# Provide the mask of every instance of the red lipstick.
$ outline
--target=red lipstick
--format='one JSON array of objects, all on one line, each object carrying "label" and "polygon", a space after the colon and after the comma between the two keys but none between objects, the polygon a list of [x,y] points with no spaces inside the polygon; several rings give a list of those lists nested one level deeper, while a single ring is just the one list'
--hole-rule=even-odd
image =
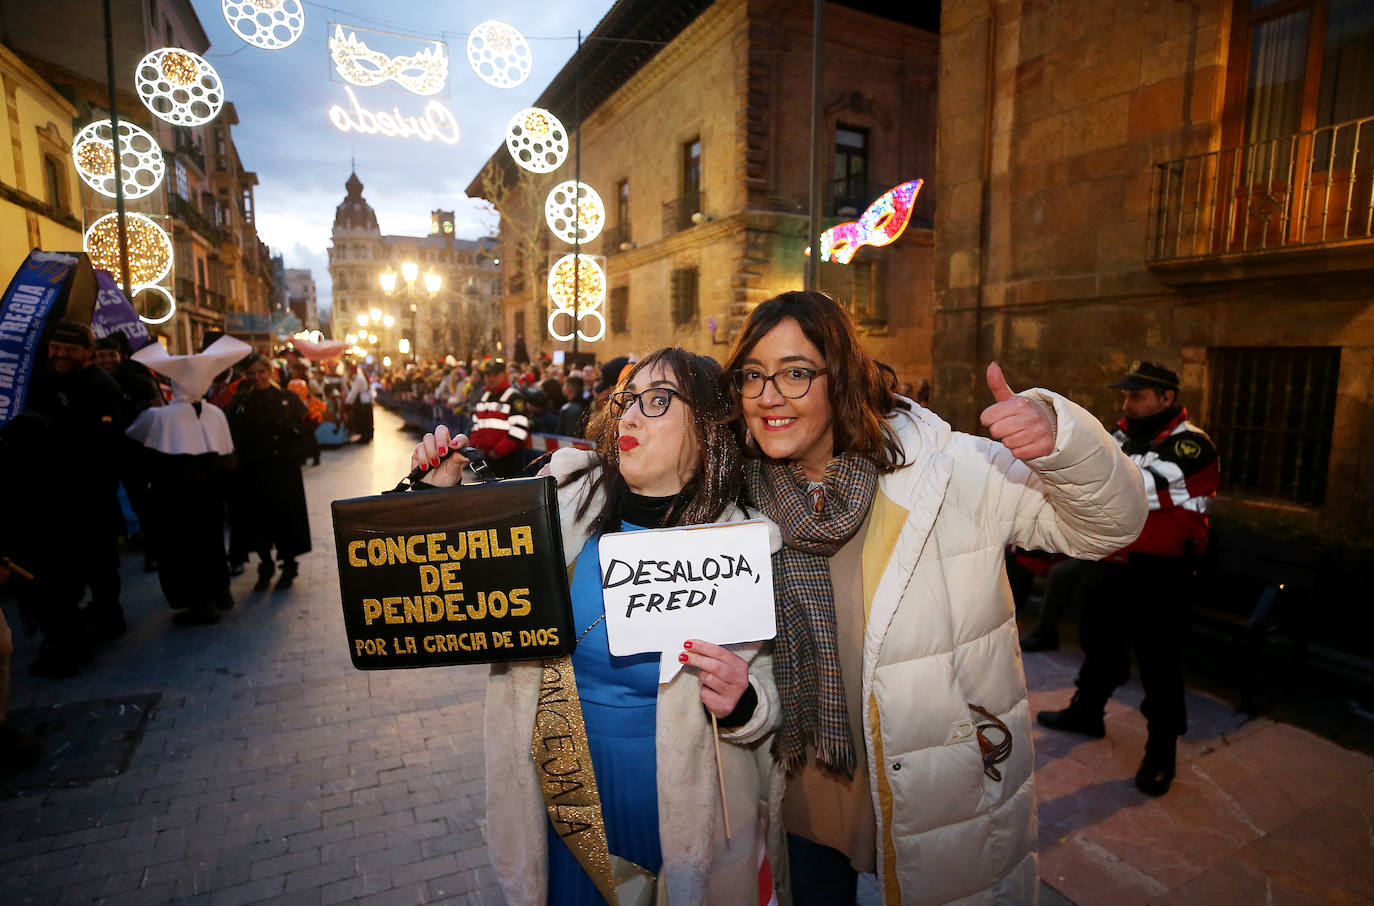
[{"label": "red lipstick", "polygon": [[639,444],[638,440],[631,436],[621,436],[618,440],[618,444],[621,451],[626,452],[636,448]]}]

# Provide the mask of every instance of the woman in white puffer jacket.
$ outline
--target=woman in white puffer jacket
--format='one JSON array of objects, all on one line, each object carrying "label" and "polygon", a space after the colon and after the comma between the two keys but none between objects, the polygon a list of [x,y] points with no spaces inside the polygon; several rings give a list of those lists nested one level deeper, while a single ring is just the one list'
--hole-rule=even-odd
[{"label": "woman in white puffer jacket", "polygon": [[1040,389],[1013,394],[995,363],[987,370],[994,401],[981,418],[995,441],[955,432],[936,415],[895,394],[895,377],[866,352],[846,312],[825,294],[792,292],[764,302],[750,314],[727,362],[745,437],[747,490],[764,514],[779,524],[786,546],[773,563],[779,615],[773,669],[785,717],[773,753],[789,777],[781,809],[788,836],[793,899],[797,906],[853,904],[857,872],[877,870],[885,904],[1032,903],[1037,893],[1032,745],[1026,688],[1003,554],[1008,543],[1092,559],[1118,550],[1138,535],[1148,511],[1138,473],[1094,418],[1064,397]]}]

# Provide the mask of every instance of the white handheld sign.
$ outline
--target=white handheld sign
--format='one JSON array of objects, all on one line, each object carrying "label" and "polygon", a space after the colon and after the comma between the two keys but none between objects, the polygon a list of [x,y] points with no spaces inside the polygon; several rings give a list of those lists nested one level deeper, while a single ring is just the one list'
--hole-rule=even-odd
[{"label": "white handheld sign", "polygon": [[722,645],[771,639],[776,632],[768,523],[755,520],[737,523],[624,532],[604,535],[600,542],[600,565],[610,653],[621,656],[650,652],[662,652],[659,682],[668,683],[681,667],[677,657],[685,640],[696,638]]}]

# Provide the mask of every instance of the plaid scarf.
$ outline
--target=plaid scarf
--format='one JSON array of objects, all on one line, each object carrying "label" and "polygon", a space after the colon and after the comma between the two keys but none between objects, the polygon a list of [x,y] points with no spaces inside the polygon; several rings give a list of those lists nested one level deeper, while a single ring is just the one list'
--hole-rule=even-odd
[{"label": "plaid scarf", "polygon": [[783,710],[783,725],[773,744],[773,755],[790,775],[807,762],[807,745],[814,745],[819,766],[848,778],[853,776],[856,758],[849,722],[838,647],[833,594],[828,560],[863,524],[876,489],[877,470],[867,458],[843,455],[829,461],[821,485],[812,489],[799,463],[747,458],[745,474],[749,494],[764,514],[781,527],[785,547],[772,557],[779,629],[774,645],[774,672]]}]

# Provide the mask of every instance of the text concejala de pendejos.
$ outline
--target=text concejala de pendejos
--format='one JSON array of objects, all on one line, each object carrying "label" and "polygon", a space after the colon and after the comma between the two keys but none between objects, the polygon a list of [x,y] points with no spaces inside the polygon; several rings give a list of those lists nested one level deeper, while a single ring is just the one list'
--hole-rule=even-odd
[{"label": "text concejala de pendejos", "polygon": [[[498,588],[467,589],[461,575],[465,560],[517,558],[501,575],[517,577],[531,565],[526,561],[536,553],[531,525],[518,525],[509,527],[351,539],[346,546],[346,563],[357,570],[413,564],[414,570],[405,572],[409,586],[361,599],[363,625],[375,630],[391,628],[387,634],[353,639],[355,656],[377,656],[477,652],[503,648],[540,649],[559,645],[558,626],[511,629],[499,628],[502,621],[526,617],[531,613],[530,585],[517,585],[518,578]],[[402,626],[415,626],[419,629],[398,630]]]}]

